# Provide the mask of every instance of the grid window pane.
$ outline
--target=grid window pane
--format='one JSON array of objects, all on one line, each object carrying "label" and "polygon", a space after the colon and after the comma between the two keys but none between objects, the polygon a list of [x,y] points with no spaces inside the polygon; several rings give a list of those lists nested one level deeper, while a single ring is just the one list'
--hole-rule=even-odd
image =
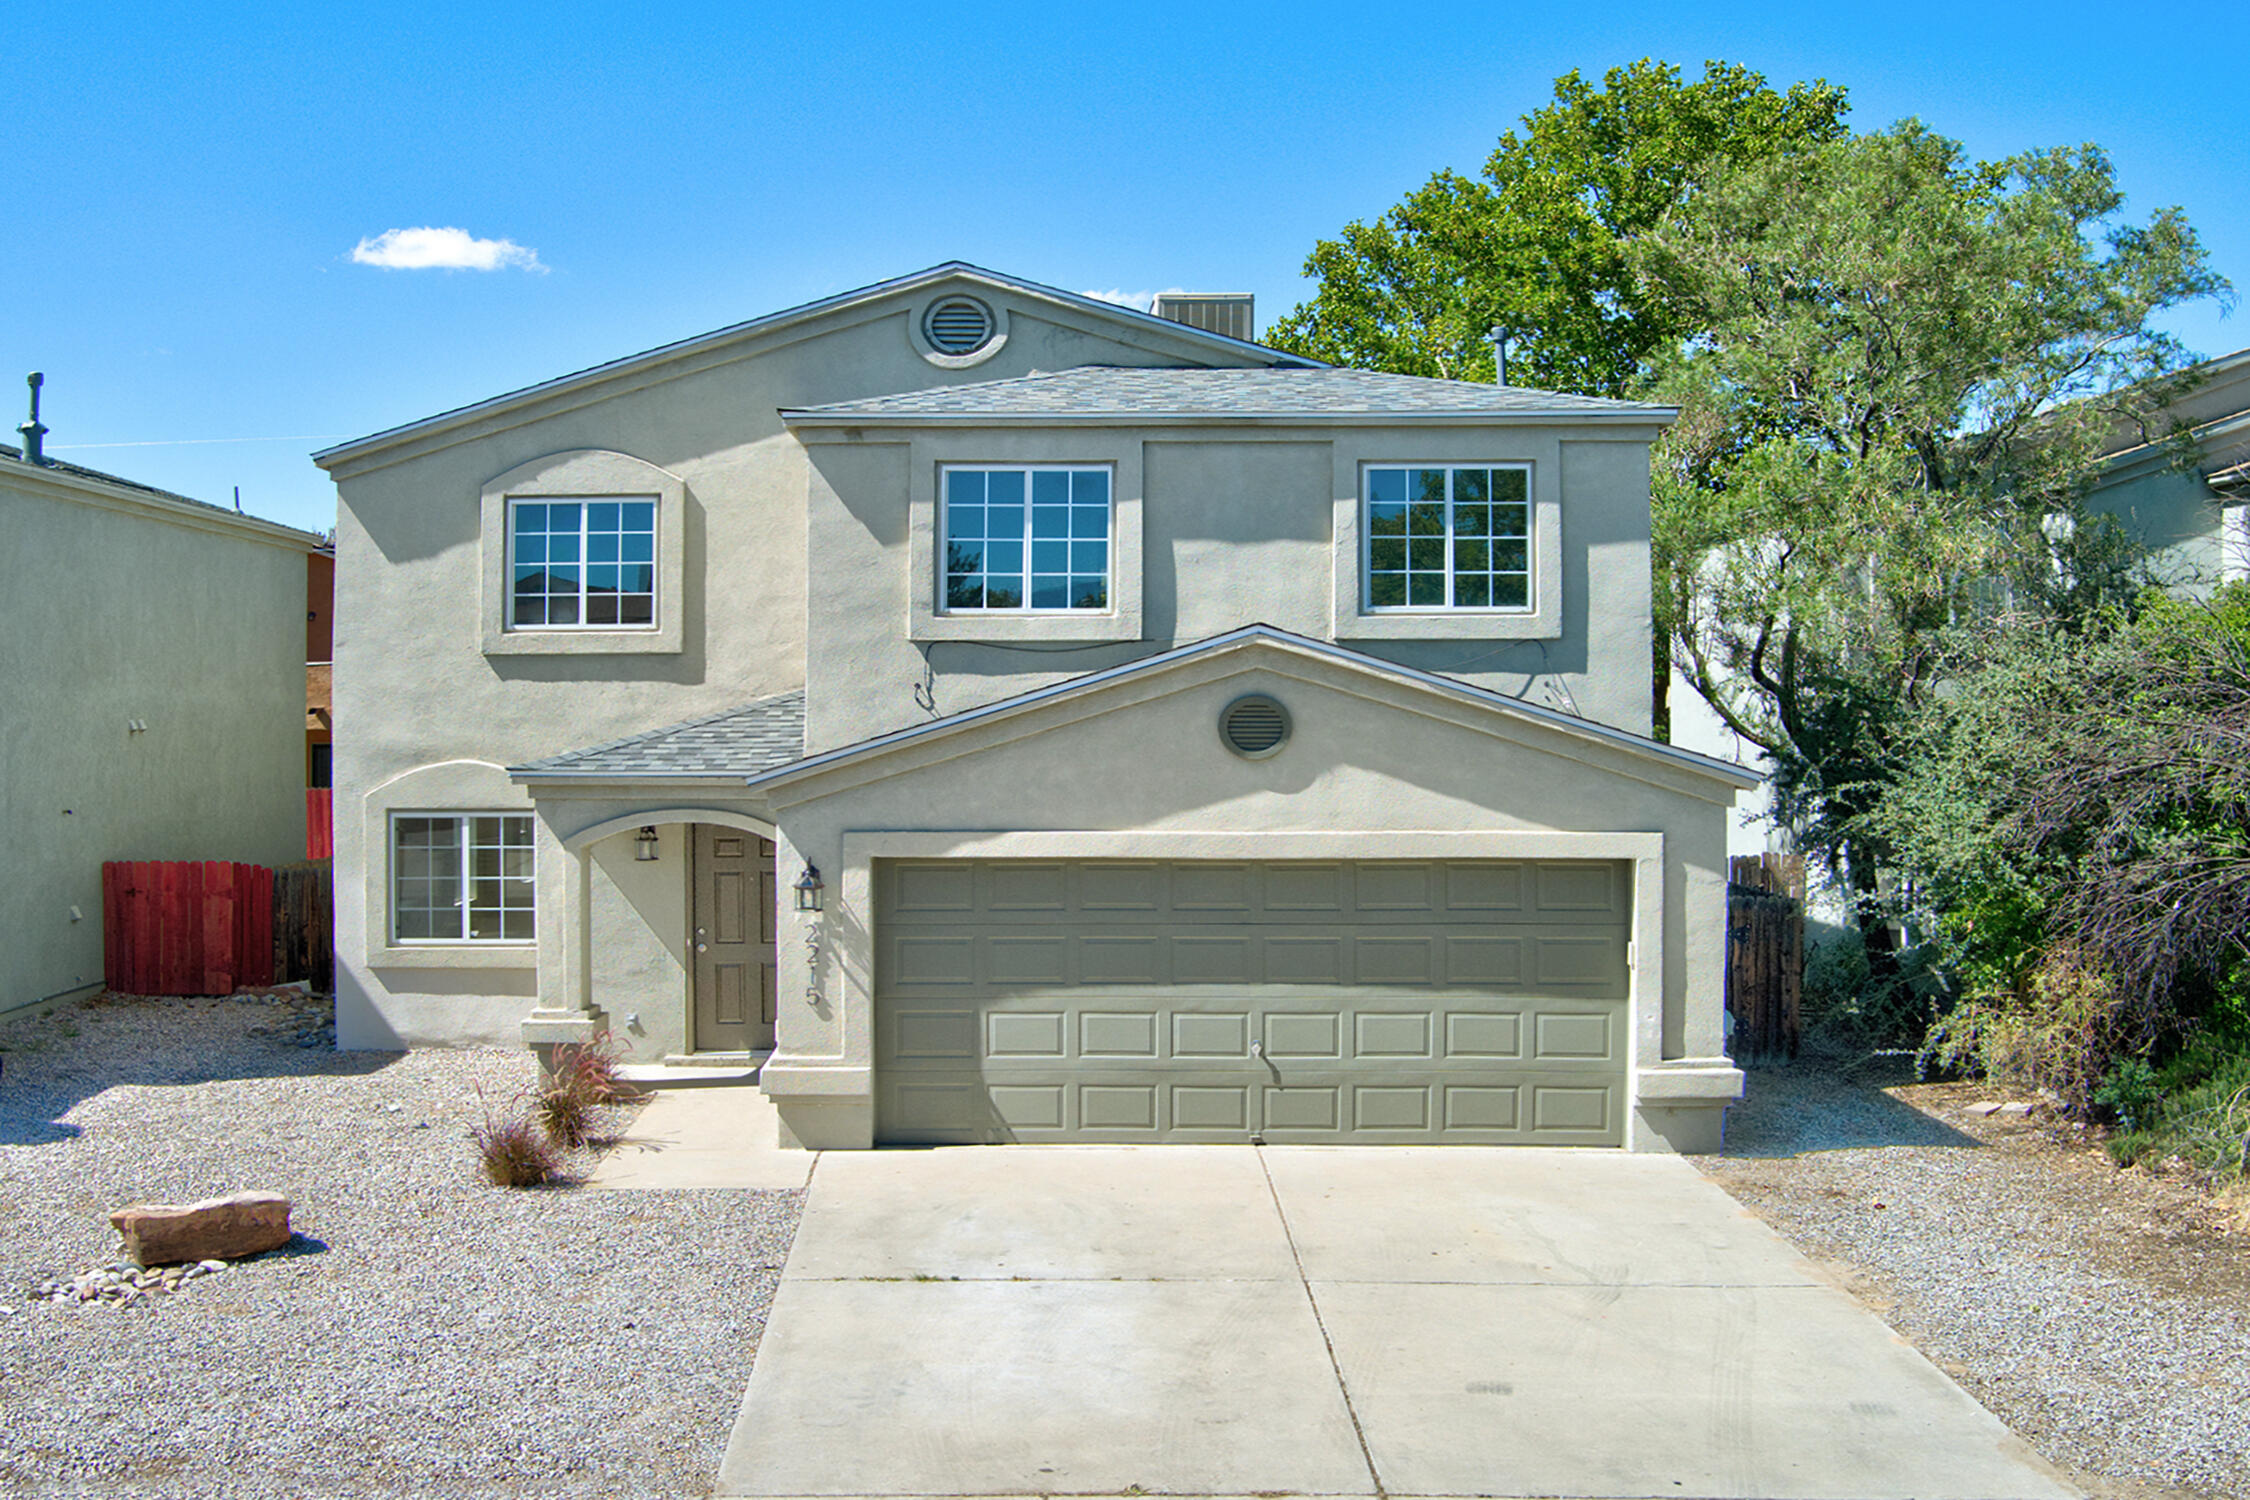
[{"label": "grid window pane", "polygon": [[942,596],[948,611],[1039,610],[1106,610],[1109,606],[1110,477],[1107,470],[1050,466],[945,469],[941,486],[945,551]]},{"label": "grid window pane", "polygon": [[1523,609],[1530,600],[1529,472],[1524,467],[1382,467],[1366,471],[1367,607],[1374,609],[1412,608]]},{"label": "grid window pane", "polygon": [[401,942],[526,942],[535,938],[535,838],[533,818],[516,815],[413,815],[393,818],[392,896],[394,939]]},{"label": "grid window pane", "polygon": [[537,628],[646,626],[654,623],[656,503],[623,499],[579,502],[518,502],[510,508],[512,600],[510,624]]}]

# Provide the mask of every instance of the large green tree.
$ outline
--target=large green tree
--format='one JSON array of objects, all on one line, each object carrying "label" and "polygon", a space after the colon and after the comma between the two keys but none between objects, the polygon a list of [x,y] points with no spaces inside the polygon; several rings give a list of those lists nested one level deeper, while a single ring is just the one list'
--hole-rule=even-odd
[{"label": "large green tree", "polygon": [[1879,965],[1889,946],[1876,899],[1888,853],[1868,817],[1896,772],[1899,731],[1960,669],[1957,629],[2004,606],[2067,631],[2127,583],[2115,537],[2077,513],[2107,431],[2124,416],[2154,419],[2187,355],[2150,321],[2162,308],[2224,290],[2177,209],[2128,223],[2108,158],[2096,148],[2032,152],[1987,165],[1966,158],[1958,144],[1911,123],[1719,170],[1629,250],[1633,270],[1698,333],[1660,357],[1656,388],[1683,408],[1659,449],[1653,483],[1659,609],[1682,669],[1724,722],[1774,760],[1783,813],[1861,902],[1862,930]]},{"label": "large green tree", "polygon": [[1319,284],[1316,294],[1269,329],[1266,342],[1339,364],[1476,381],[1495,378],[1490,329],[1512,329],[1509,378],[1517,383],[1603,395],[1620,395],[1633,384],[1650,354],[1695,331],[1694,311],[1676,308],[1630,270],[1625,247],[1672,211],[1694,181],[1721,165],[1769,159],[1844,134],[1845,91],[1817,81],[1775,92],[1757,72],[1720,62],[1707,62],[1702,79],[1689,83],[1669,64],[1645,60],[1609,71],[1598,90],[1574,71],[1556,81],[1554,101],[1524,117],[1521,131],[1504,134],[1477,178],[1442,170],[1377,221],[1349,223],[1337,239],[1319,241],[1304,268]]}]

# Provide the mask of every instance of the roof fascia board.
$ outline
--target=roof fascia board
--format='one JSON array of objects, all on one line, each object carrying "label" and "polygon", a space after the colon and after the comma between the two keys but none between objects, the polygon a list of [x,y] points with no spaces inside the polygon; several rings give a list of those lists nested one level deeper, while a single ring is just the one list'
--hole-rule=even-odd
[{"label": "roof fascia board", "polygon": [[1101,412],[1097,413],[825,415],[784,408],[781,419],[793,430],[888,428],[1184,426],[1392,427],[1397,426],[1587,426],[1644,428],[1655,434],[1671,424],[1677,412],[1596,412],[1553,410],[1521,412],[1257,413]]},{"label": "roof fascia board", "polygon": [[316,534],[244,514],[228,513],[187,499],[163,496],[65,471],[18,463],[0,469],[0,484],[14,482],[31,491],[58,500],[131,513],[192,529],[254,540],[307,554],[327,550],[326,540]]},{"label": "roof fascia board", "polygon": [[[2097,491],[2134,481],[2153,473],[2169,471],[2192,475],[2198,471],[2197,461],[2192,458],[2184,463],[2178,461],[2172,449],[2161,442],[2138,446],[2106,459],[2093,489]],[[2188,435],[2200,451],[2213,441],[2229,439],[2250,433],[2250,409],[2215,418],[2189,430]],[[2213,456],[2204,450],[2202,457],[2206,460]]]},{"label": "roof fascia board", "polygon": [[[1035,712],[1056,703],[1086,699],[1134,678],[1159,689],[1142,697],[1163,695],[1157,678],[1198,661],[1220,663],[1240,651],[1262,646],[1285,657],[1293,653],[1381,681],[1385,677],[1552,729],[1564,737],[1591,741],[1621,752],[1672,766],[1679,771],[1744,789],[1758,785],[1763,778],[1739,766],[1449,679],[1254,625],[1218,637],[1061,683],[1052,687],[834,750],[747,779],[748,786],[778,790],[834,771],[862,765],[907,747],[934,745],[984,725]],[[1137,696],[1092,709],[1092,714],[1140,700]]]},{"label": "roof fascia board", "polygon": [[[875,304],[948,280],[964,280],[1152,332],[1162,332],[1168,341],[1222,351],[1239,358],[1248,355],[1321,369],[1323,362],[1211,333],[1124,306],[1084,297],[959,262],[948,263],[666,344],[314,452],[313,462],[345,478],[343,466],[390,448],[494,415],[588,388],[608,394],[620,379],[701,353],[765,338],[753,347],[759,352],[823,332],[891,315]],[[799,324],[819,325],[790,337],[780,337]],[[558,405],[541,416],[572,409],[582,401]],[[352,473],[382,465],[368,464],[351,468]],[[845,314],[826,324],[819,320]]]},{"label": "roof fascia board", "polygon": [[738,796],[746,781],[740,772],[689,774],[677,772],[623,772],[593,775],[580,771],[539,772],[511,766],[506,770],[512,784],[533,787],[535,796],[552,792],[564,795],[577,788],[593,794],[605,788],[628,787],[638,792],[669,788],[707,792],[719,790]]}]

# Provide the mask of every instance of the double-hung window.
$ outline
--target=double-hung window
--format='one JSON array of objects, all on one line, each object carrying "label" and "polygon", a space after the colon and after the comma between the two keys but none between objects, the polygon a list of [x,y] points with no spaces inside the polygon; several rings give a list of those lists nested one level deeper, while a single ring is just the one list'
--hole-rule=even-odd
[{"label": "double-hung window", "polygon": [[394,814],[391,856],[393,925],[398,943],[528,943],[535,940],[535,821],[530,815],[466,814]]},{"label": "double-hung window", "polygon": [[1366,601],[1371,610],[1478,609],[1524,611],[1532,608],[1532,548],[1529,467],[1485,464],[1465,466],[1376,466],[1365,470]]},{"label": "double-hung window", "polygon": [[943,560],[942,595],[946,612],[1107,612],[1111,602],[1112,478],[1107,466],[948,466],[941,470],[940,540]]},{"label": "double-hung window", "polygon": [[511,590],[509,622],[512,629],[646,629],[655,625],[657,504],[652,499],[589,497],[569,500],[533,499],[511,500],[508,515]]}]

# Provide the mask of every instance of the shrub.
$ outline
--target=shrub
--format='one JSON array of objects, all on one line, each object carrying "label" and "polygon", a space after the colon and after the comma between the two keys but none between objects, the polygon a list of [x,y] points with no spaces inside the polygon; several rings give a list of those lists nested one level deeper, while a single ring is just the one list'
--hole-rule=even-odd
[{"label": "shrub", "polygon": [[589,1107],[614,1105],[633,1097],[634,1089],[620,1074],[622,1060],[614,1044],[606,1036],[600,1040],[582,1044],[565,1044],[555,1048],[547,1069],[547,1087],[566,1089]]},{"label": "shrub", "polygon": [[482,1124],[472,1131],[486,1177],[496,1186],[522,1188],[540,1186],[554,1180],[562,1171],[562,1157],[535,1123],[515,1114],[496,1119],[488,1111]]},{"label": "shrub", "polygon": [[2050,1092],[2070,1115],[2086,1119],[2097,1111],[2096,1093],[2121,1058],[2135,1056],[2148,1045],[2139,1016],[2104,975],[2076,962],[2067,954],[2050,954],[2019,990],[1988,992],[1965,999],[1930,1029],[1922,1051],[1922,1062],[1975,1071],[2003,1085]]},{"label": "shrub", "polygon": [[593,1120],[592,1107],[583,1095],[566,1082],[552,1080],[536,1092],[532,1102],[533,1114],[549,1140],[561,1147],[574,1150],[583,1147],[591,1135]]},{"label": "shrub", "polygon": [[[2250,1054],[2237,1054],[2218,1060],[2213,1068],[2195,1081],[2159,1097],[2108,1143],[2110,1154],[2121,1164],[2165,1161],[2175,1156],[2217,1179],[2243,1179],[2245,1171],[2245,1146],[2250,1143]],[[2176,1075],[2177,1065],[2161,1071],[2166,1080]]]}]

